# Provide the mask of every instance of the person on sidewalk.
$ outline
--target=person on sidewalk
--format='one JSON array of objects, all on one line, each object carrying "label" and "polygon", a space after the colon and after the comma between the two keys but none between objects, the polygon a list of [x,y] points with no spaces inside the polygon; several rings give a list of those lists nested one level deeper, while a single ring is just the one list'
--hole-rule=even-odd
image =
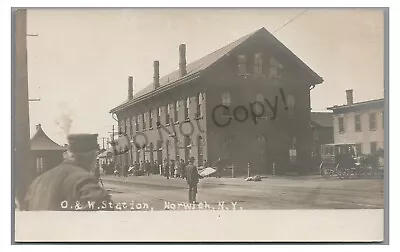
[{"label": "person on sidewalk", "polygon": [[169,172],[170,174],[169,168],[169,164],[167,159],[165,159],[164,162],[164,167],[163,165],[164,171],[164,175],[168,180],[170,176]]},{"label": "person on sidewalk", "polygon": [[195,157],[191,157],[189,163],[186,167],[186,178],[189,188],[189,203],[197,204],[196,203],[197,186],[199,182],[199,176],[197,168],[194,164]]},{"label": "person on sidewalk", "polygon": [[145,167],[147,176],[150,176],[151,170],[151,165],[149,160],[146,160]]}]

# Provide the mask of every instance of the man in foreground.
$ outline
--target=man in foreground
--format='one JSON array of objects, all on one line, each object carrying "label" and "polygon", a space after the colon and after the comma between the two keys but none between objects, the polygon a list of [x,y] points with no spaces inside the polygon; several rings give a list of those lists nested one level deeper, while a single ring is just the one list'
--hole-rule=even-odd
[{"label": "man in foreground", "polygon": [[194,164],[194,157],[191,157],[190,160],[189,164],[186,167],[186,179],[189,186],[189,203],[196,203],[197,186],[199,182],[199,176],[197,168]]},{"label": "man in foreground", "polygon": [[67,137],[69,144],[65,161],[59,165],[47,171],[35,179],[32,183],[26,195],[26,199],[28,210],[35,211],[55,211],[88,210],[112,210],[107,207],[111,201],[111,197],[99,184],[99,180],[93,174],[96,165],[97,143],[97,134],[72,134]]}]

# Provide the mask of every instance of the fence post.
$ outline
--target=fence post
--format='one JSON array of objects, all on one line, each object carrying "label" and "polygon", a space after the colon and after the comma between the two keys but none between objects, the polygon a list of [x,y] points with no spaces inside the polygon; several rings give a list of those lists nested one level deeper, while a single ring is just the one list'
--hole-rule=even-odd
[{"label": "fence post", "polygon": [[247,169],[248,167],[247,172],[247,177],[250,177],[251,173],[251,164],[252,163],[248,162],[248,166]]}]

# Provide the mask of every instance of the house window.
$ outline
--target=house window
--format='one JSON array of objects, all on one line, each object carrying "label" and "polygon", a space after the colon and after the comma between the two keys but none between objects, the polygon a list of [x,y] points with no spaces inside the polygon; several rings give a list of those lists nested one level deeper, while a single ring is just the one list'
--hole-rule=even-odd
[{"label": "house window", "polygon": [[[222,105],[223,105],[229,108],[231,104],[231,97],[230,93],[226,92],[222,94]],[[223,114],[224,115],[229,115],[230,113],[229,114],[229,109],[224,109]]]},{"label": "house window", "polygon": [[273,57],[271,57],[270,60],[269,72],[270,76],[271,79],[276,78],[280,78],[281,76],[281,69],[284,67]]},{"label": "house window", "polygon": [[246,56],[244,55],[238,55],[238,74],[241,75],[245,75],[247,74],[246,63],[247,59],[246,61]]},{"label": "house window", "polygon": [[344,123],[344,119],[343,117],[339,117],[338,120],[338,125],[339,133],[342,134],[345,132]]},{"label": "house window", "polygon": [[362,144],[360,143],[358,144],[355,145],[355,146],[357,154],[358,155],[362,154]]},{"label": "house window", "polygon": [[160,123],[161,111],[161,107],[158,107],[157,110],[157,127],[159,127]]},{"label": "house window", "polygon": [[175,122],[178,122],[179,120],[179,112],[178,114],[179,110],[179,101],[177,101],[175,102],[174,111],[174,118]]},{"label": "house window", "polygon": [[153,125],[153,118],[152,109],[150,109],[149,112],[149,128],[152,129]]},{"label": "house window", "polygon": [[38,173],[42,173],[44,169],[43,160],[43,158],[42,157],[38,157],[36,160],[36,172]]},{"label": "house window", "polygon": [[355,131],[357,132],[361,132],[361,116],[359,115],[355,115]]},{"label": "house window", "polygon": [[203,116],[202,109],[202,99],[203,101],[202,95],[200,92],[197,96],[196,102],[197,104],[196,103],[197,107],[196,116],[198,118]]},{"label": "house window", "polygon": [[167,104],[166,107],[166,115],[165,120],[166,124],[169,124],[170,122],[170,104]]},{"label": "house window", "polygon": [[185,102],[185,106],[184,115],[185,120],[189,119],[189,113],[190,99],[188,96],[185,100],[184,104]]},{"label": "house window", "polygon": [[134,122],[135,118],[133,116],[131,119],[130,129],[131,135],[133,135],[134,129],[134,124],[135,120]]},{"label": "house window", "polygon": [[375,153],[377,150],[377,142],[371,142],[370,145],[370,153]]},{"label": "house window", "polygon": [[254,62],[254,73],[257,74],[262,74],[263,72],[263,60],[262,55],[261,53],[257,53],[256,55],[255,53]]},{"label": "house window", "polygon": [[135,131],[139,131],[139,127],[138,118],[137,116],[135,117],[134,117]]},{"label": "house window", "polygon": [[369,116],[369,125],[370,131],[375,131],[376,129],[376,113],[370,113]]},{"label": "house window", "polygon": [[256,99],[255,99],[257,103],[256,102],[253,106],[255,111],[258,115],[262,115],[265,109],[263,105],[264,103],[264,95],[261,93],[257,93],[256,95]]},{"label": "house window", "polygon": [[295,117],[295,99],[293,95],[288,95],[287,98],[288,112],[288,116],[291,117]]},{"label": "house window", "polygon": [[128,118],[127,117],[125,126],[126,128],[126,132],[124,132],[128,135],[130,135],[131,131],[131,126],[130,128],[131,123],[130,125],[130,119]]},{"label": "house window", "polygon": [[144,131],[146,128],[146,116],[144,112],[142,115],[143,129]]}]

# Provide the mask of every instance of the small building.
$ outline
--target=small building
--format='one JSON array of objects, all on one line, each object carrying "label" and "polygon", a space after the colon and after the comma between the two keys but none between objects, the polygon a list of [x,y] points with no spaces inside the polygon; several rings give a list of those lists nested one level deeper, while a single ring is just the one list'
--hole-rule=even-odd
[{"label": "small building", "polygon": [[320,154],[321,145],[335,142],[334,141],[333,116],[333,112],[311,112],[311,124],[313,140],[312,157],[313,157],[314,167],[319,165],[321,161],[321,152]]},{"label": "small building", "polygon": [[347,102],[345,105],[329,107],[328,109],[333,111],[334,129],[334,143],[353,143],[357,144],[357,153],[370,154],[384,148],[384,99],[378,99],[354,103],[353,100],[353,90],[346,90]]},{"label": "small building", "polygon": [[118,148],[123,150],[115,162],[125,165],[147,160],[162,162],[166,160],[183,160],[187,162],[191,156],[196,158],[196,165],[202,166],[204,162],[213,163],[220,158],[227,160],[236,167],[237,174],[246,173],[248,163],[252,164],[255,173],[286,173],[293,161],[296,165],[297,172],[307,172],[311,167],[311,163],[310,94],[310,89],[323,82],[322,78],[311,69],[269,32],[264,27],[241,38],[189,64],[186,64],[186,44],[181,44],[177,56],[179,69],[160,78],[160,61],[154,61],[153,82],[137,93],[133,94],[133,77],[128,77],[128,99],[109,111],[118,118],[120,135],[118,141],[126,137],[135,145],[118,144]]},{"label": "small building", "polygon": [[67,148],[59,145],[49,138],[43,130],[40,123],[36,127],[36,132],[30,141],[33,160],[34,164],[33,165],[36,169],[36,176],[60,164],[63,160],[63,154]]}]

